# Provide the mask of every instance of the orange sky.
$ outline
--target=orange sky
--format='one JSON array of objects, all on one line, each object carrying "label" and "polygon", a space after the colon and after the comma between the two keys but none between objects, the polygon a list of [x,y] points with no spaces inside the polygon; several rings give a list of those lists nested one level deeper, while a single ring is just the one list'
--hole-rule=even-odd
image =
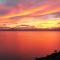
[{"label": "orange sky", "polygon": [[[22,17],[26,16],[30,16],[28,15],[33,16],[37,16],[41,15],[39,16],[43,15],[50,14],[58,12],[60,12],[60,8],[59,7],[55,7],[50,5],[45,4],[41,6],[40,6],[30,9],[24,11],[19,13],[15,13],[15,11],[18,9],[12,9],[11,12],[10,12],[6,15],[5,16],[1,16],[0,19],[2,18],[6,19],[4,18],[9,18],[19,16],[24,16]],[[39,14],[39,12],[40,12],[40,13]]]},{"label": "orange sky", "polygon": [[[18,23],[19,22],[20,25],[22,20],[22,23],[26,23],[26,24],[29,24],[32,25],[32,24],[36,26],[36,25],[40,25],[37,22],[40,22],[41,20],[43,20],[43,22],[46,22],[44,20],[51,20],[52,23],[52,20],[56,21],[55,20],[57,20],[58,21],[59,19],[55,19],[55,20],[51,18],[57,18],[54,16],[54,13],[57,13],[55,15],[60,16],[58,15],[58,12],[60,12],[60,6],[58,4],[59,4],[59,0],[58,1],[56,1],[56,4],[54,3],[54,0],[51,0],[52,1],[48,0],[48,3],[47,3],[47,0],[46,3],[44,3],[45,1],[43,1],[41,2],[40,0],[39,2],[37,1],[37,4],[36,1],[32,1],[32,3],[29,3],[32,4],[31,6],[28,6],[29,4],[27,2],[22,2],[22,4],[18,4],[16,6],[11,6],[10,5],[9,6],[7,5],[5,6],[4,4],[0,5],[2,7],[0,8],[0,22],[10,22],[10,23]],[[11,1],[9,3],[11,2],[12,5],[13,5],[12,2],[15,4],[17,2],[18,3],[17,1],[15,3],[12,1],[12,2]],[[24,4],[27,5],[25,3],[27,3],[28,5],[27,6],[24,6]],[[35,3],[36,5],[33,5]],[[37,20],[37,22],[34,21]],[[1,1],[0,3],[2,3]],[[33,20],[32,17],[33,17]],[[43,17],[43,16],[45,16]],[[7,1],[6,2],[7,2]],[[40,4],[39,3],[40,3]],[[39,4],[39,5],[38,5]],[[53,16],[52,15],[53,15]],[[51,16],[52,16],[52,17]],[[26,17],[26,18],[25,18]],[[38,17],[38,18],[37,18]],[[59,18],[59,17],[58,17]],[[32,19],[32,20],[31,20]],[[54,23],[55,23],[55,22]]]}]

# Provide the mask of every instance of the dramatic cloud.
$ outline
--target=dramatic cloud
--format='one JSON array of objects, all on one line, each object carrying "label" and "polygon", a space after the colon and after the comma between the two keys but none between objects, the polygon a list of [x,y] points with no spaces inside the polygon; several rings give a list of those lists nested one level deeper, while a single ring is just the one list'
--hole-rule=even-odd
[{"label": "dramatic cloud", "polygon": [[[0,20],[3,19],[11,19],[11,18],[15,19],[15,17],[21,17],[19,18],[27,16],[28,18],[28,16],[33,17],[37,17],[41,16],[39,17],[43,16],[51,14],[49,15],[51,15],[55,13],[56,13],[60,12],[60,0],[0,0]],[[57,15],[57,16],[58,16],[59,15]],[[17,20],[17,19],[16,18],[16,20]],[[55,15],[56,15],[56,14],[55,14]]]}]

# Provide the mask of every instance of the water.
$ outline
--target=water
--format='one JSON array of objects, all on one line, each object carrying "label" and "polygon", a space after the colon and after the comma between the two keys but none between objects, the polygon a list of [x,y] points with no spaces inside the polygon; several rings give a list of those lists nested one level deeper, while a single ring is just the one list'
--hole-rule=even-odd
[{"label": "water", "polygon": [[58,31],[3,31],[5,32],[1,31],[0,34],[0,54],[15,54],[20,56],[21,58],[21,60],[32,60],[36,57],[46,56],[47,55],[52,53],[53,52],[55,51],[53,50],[58,50],[59,52],[60,48],[60,32]]}]

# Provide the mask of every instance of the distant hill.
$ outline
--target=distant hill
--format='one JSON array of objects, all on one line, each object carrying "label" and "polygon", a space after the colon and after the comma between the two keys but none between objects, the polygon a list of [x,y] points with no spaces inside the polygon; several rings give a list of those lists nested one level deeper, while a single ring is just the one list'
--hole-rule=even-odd
[{"label": "distant hill", "polygon": [[0,31],[60,31],[60,28],[55,28],[51,29],[53,28],[49,29],[43,29],[31,28],[0,28]]}]

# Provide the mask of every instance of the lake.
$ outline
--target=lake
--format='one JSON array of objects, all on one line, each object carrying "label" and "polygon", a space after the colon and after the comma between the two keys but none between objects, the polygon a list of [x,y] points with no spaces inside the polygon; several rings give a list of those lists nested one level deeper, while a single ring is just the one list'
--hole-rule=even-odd
[{"label": "lake", "polygon": [[58,50],[59,52],[60,48],[60,32],[58,31],[0,31],[0,54],[14,54],[18,56],[19,55],[21,59],[22,60],[34,60],[35,57],[38,57],[45,56],[54,52],[54,50]]}]

